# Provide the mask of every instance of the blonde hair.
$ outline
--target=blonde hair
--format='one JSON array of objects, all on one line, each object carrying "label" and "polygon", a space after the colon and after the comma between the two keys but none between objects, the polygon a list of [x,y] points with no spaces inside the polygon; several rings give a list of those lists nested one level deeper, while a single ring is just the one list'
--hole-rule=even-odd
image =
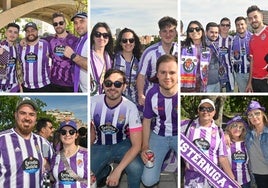
[{"label": "blonde hair", "polygon": [[237,122],[233,122],[226,127],[225,130],[228,134],[229,135],[231,140],[234,140],[234,138],[231,132],[232,126],[233,125],[237,123],[239,123],[243,124],[243,127],[241,135],[239,137],[239,141],[244,141],[245,139],[246,134],[247,130],[246,131],[246,126],[243,122],[239,121],[235,121]]}]

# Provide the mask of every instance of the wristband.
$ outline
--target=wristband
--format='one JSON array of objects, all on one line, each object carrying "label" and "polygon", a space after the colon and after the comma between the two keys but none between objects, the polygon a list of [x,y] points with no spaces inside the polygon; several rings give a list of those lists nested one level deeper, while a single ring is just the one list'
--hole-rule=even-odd
[{"label": "wristband", "polygon": [[72,60],[73,62],[73,59],[78,55],[74,53],[70,56],[71,61]]}]

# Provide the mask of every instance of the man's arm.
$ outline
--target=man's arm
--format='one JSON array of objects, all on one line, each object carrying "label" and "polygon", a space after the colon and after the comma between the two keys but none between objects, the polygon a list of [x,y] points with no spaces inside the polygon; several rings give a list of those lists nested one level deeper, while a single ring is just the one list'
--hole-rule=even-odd
[{"label": "man's arm", "polygon": [[150,149],[149,145],[149,141],[151,129],[150,127],[151,123],[151,119],[143,118],[143,124],[142,122],[143,126],[142,139],[142,148],[141,157],[144,163],[146,164],[148,161],[148,160],[147,156],[145,152],[146,152],[146,150]]},{"label": "man's arm", "polygon": [[223,170],[231,179],[235,180],[235,178],[231,168],[231,166],[227,157],[225,156],[219,156],[219,161],[220,165],[223,169]]},{"label": "man's arm", "polygon": [[254,56],[250,55],[250,69],[248,82],[246,88],[246,92],[253,92],[252,83],[252,76],[253,62],[253,57]]},{"label": "man's arm", "polygon": [[[87,71],[88,70],[87,63],[87,57],[84,57],[77,54],[76,55],[74,51],[71,47],[67,46],[66,45],[64,52],[64,56],[70,59],[79,66],[83,69]],[[74,53],[75,55],[75,56],[73,59],[72,56]]]},{"label": "man's arm", "polygon": [[136,85],[137,87],[138,97],[138,101],[139,105],[142,105],[143,106],[145,102],[144,86],[145,84],[145,76],[141,74],[138,74],[137,79]]}]

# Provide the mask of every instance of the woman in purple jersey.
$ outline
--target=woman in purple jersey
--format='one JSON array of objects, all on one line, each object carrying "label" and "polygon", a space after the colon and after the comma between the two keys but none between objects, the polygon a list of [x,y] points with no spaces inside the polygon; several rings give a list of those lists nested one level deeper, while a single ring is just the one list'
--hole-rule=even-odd
[{"label": "woman in purple jersey", "polygon": [[124,95],[130,100],[135,103],[138,104],[137,92],[136,83],[139,67],[139,61],[141,54],[141,44],[139,38],[133,30],[126,28],[121,31],[120,32],[116,41],[115,53],[114,64],[114,68],[117,69],[121,70],[126,73],[127,82],[127,86],[125,92],[124,90]]},{"label": "woman in purple jersey", "polygon": [[210,48],[206,45],[205,36],[205,32],[203,27],[200,22],[196,21],[191,21],[188,26],[186,31],[187,35],[186,39],[181,44],[181,70],[180,68],[181,74],[181,92],[206,92],[206,90],[208,79],[208,65],[210,61],[211,55]]},{"label": "woman in purple jersey", "polygon": [[227,124],[225,131],[229,135],[232,142],[231,143],[230,147],[227,148],[228,154],[228,158],[230,162],[232,170],[236,180],[242,188],[250,188],[250,176],[248,167],[249,161],[249,156],[246,148],[245,141],[246,132],[247,124],[240,116],[236,116],[230,120]]},{"label": "woman in purple jersey", "polygon": [[79,141],[78,137],[77,126],[75,122],[70,120],[66,120],[60,124],[59,133],[60,146],[60,150],[52,157],[51,167],[53,175],[56,181],[54,187],[59,188],[71,187],[76,188],[87,188],[87,176],[88,178],[87,172],[88,158],[87,153],[87,149],[82,147],[78,145]]},{"label": "woman in purple jersey", "polygon": [[103,92],[102,85],[105,72],[112,67],[113,51],[113,40],[111,31],[109,27],[106,23],[102,22],[98,22],[93,28],[90,37],[91,44],[90,49],[90,85],[91,95],[101,94]]}]

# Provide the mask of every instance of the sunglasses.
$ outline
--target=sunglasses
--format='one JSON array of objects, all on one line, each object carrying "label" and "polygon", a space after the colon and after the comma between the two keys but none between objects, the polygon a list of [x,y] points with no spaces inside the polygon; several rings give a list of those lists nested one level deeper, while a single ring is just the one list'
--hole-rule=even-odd
[{"label": "sunglasses", "polygon": [[243,127],[245,126],[241,125],[240,126],[236,123],[235,123],[231,125],[231,128],[237,128],[239,130],[243,130]]},{"label": "sunglasses", "polygon": [[230,24],[219,24],[223,27],[230,27]]},{"label": "sunglasses", "polygon": [[206,107],[200,106],[199,109],[199,111],[203,112],[207,111],[208,112],[213,112],[214,110],[214,108],[212,107]]},{"label": "sunglasses", "polygon": [[59,21],[61,22],[54,22],[52,25],[55,27],[59,25],[62,25],[60,26],[64,25],[64,21]]},{"label": "sunglasses", "polygon": [[196,32],[200,32],[202,29],[199,27],[192,28],[192,27],[188,29],[189,34],[190,33],[194,32],[194,29]]},{"label": "sunglasses", "polygon": [[97,32],[94,33],[94,36],[97,38],[101,38],[102,35],[104,39],[108,39],[109,38],[109,34],[107,33],[102,33],[97,31]]},{"label": "sunglasses", "polygon": [[118,81],[113,82],[109,80],[108,80],[104,81],[105,88],[106,87],[112,87],[113,84],[115,88],[121,88],[121,86],[125,83]]},{"label": "sunglasses", "polygon": [[261,112],[259,111],[255,112],[253,112],[248,114],[248,118],[250,119],[254,117],[259,117],[261,114]]},{"label": "sunglasses", "polygon": [[123,43],[127,43],[129,40],[129,43],[134,43],[135,41],[135,39],[133,38],[128,39],[122,38],[121,42]]},{"label": "sunglasses", "polygon": [[[68,131],[69,133],[69,135],[74,135],[77,131],[73,129],[72,129]],[[67,130],[62,129],[61,131],[60,129],[60,134],[62,135],[66,135],[67,134]]]}]

